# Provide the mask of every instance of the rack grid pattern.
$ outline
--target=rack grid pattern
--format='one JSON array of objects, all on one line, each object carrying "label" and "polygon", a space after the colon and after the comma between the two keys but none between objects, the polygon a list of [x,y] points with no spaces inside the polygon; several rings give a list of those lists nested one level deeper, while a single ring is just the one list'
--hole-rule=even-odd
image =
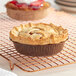
[{"label": "rack grid pattern", "polygon": [[43,22],[50,23],[50,21],[55,24],[60,25],[64,25],[63,27],[68,29],[69,35],[69,40],[67,41],[66,42],[62,51],[56,55],[47,57],[39,57],[25,56],[17,52],[14,47],[12,42],[9,39],[9,32],[12,28],[14,26],[20,25],[21,22],[23,24],[28,23],[32,21],[18,21],[10,18],[5,14],[7,13],[1,13],[0,16],[0,56],[1,56],[8,60],[10,64],[10,69],[12,70],[14,69],[14,65],[15,65],[24,71],[30,72],[34,72],[47,69],[57,67],[66,65],[74,63],[76,63],[76,18],[64,12],[60,12],[53,10],[52,10],[49,16],[44,19],[36,21],[34,21],[35,23],[39,22]]}]

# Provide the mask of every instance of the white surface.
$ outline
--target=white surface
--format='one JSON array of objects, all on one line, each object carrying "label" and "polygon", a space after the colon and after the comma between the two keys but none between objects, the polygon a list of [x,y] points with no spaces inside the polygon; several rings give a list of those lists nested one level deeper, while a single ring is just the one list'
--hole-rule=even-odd
[{"label": "white surface", "polygon": [[[25,72],[21,70],[15,66],[13,72],[17,74],[19,76],[76,76],[76,64],[74,64],[70,65],[61,67],[53,68],[50,69],[37,72],[31,72],[33,73],[29,72]],[[1,57],[0,58],[0,68],[7,69],[5,70],[10,70],[9,64],[8,61]],[[4,4],[8,1],[10,0],[0,0],[0,12],[5,12],[6,10],[4,6]],[[58,7],[54,4],[53,0],[46,0],[49,1],[52,3],[52,6],[57,8]],[[1,76],[1,75],[0,74],[0,76]]]},{"label": "white surface", "polygon": [[9,71],[3,70],[5,69],[0,68],[0,76],[17,76],[17,75]]},{"label": "white surface", "polygon": [[19,4],[20,3],[25,3],[29,4],[35,1],[38,1],[36,0],[17,0]]}]

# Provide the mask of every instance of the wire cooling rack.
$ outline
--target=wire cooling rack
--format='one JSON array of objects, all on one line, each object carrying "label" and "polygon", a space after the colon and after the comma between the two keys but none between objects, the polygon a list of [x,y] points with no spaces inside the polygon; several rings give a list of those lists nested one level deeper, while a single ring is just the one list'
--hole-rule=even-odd
[{"label": "wire cooling rack", "polygon": [[9,31],[13,28],[11,27],[16,26],[18,25],[28,23],[32,21],[29,21],[18,21],[10,18],[5,14],[7,13],[1,13],[0,16],[0,55],[9,61],[10,65],[10,69],[12,70],[14,69],[14,65],[23,70],[23,71],[32,72],[38,71],[51,68],[62,66],[74,63],[76,63],[76,18],[70,15],[65,13],[66,12],[60,12],[52,10],[50,13],[50,15],[44,19],[36,21],[33,21],[33,22],[37,23],[38,22],[44,22],[49,23],[51,22],[58,25],[64,25],[63,27],[68,29],[69,35],[69,40],[66,42],[62,51],[56,55],[47,57],[39,57],[25,56],[17,52],[14,47],[12,42],[9,39]]}]

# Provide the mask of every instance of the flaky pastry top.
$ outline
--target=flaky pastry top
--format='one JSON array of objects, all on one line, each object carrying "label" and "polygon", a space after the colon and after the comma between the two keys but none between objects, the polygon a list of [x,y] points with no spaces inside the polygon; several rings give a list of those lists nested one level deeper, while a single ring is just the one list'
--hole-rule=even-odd
[{"label": "flaky pastry top", "polygon": [[65,29],[60,26],[55,26],[55,25],[51,23],[52,24],[39,23],[35,24],[31,23],[27,24],[24,24],[26,25],[22,24],[19,26],[13,28],[10,32],[10,39],[11,37],[12,41],[17,42],[22,44],[37,45],[41,45],[52,44],[56,44],[67,40],[68,38],[68,33],[67,29]]}]

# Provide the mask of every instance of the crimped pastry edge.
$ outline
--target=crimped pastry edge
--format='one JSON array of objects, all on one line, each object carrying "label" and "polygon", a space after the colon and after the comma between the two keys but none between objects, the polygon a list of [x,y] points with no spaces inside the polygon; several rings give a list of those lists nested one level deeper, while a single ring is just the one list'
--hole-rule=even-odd
[{"label": "crimped pastry edge", "polygon": [[[51,23],[52,24],[41,23],[42,24],[46,25],[47,26],[52,26],[54,28],[62,28],[64,32],[62,35],[60,35],[57,37],[53,35],[52,35],[51,39],[50,37],[43,39],[35,40],[29,37],[25,38],[26,37],[20,37],[17,35],[20,30],[22,30],[22,29],[26,24],[25,25],[21,25],[13,28],[10,32],[10,37],[12,41],[17,42],[22,44],[35,45],[42,45],[53,44],[57,44],[61,42],[66,41],[68,38],[68,33],[67,29],[65,29],[60,26],[55,26],[55,25]],[[37,25],[35,24],[34,24],[35,26]],[[40,24],[40,23],[36,23],[39,24]],[[29,24],[31,24],[30,22]]]}]

